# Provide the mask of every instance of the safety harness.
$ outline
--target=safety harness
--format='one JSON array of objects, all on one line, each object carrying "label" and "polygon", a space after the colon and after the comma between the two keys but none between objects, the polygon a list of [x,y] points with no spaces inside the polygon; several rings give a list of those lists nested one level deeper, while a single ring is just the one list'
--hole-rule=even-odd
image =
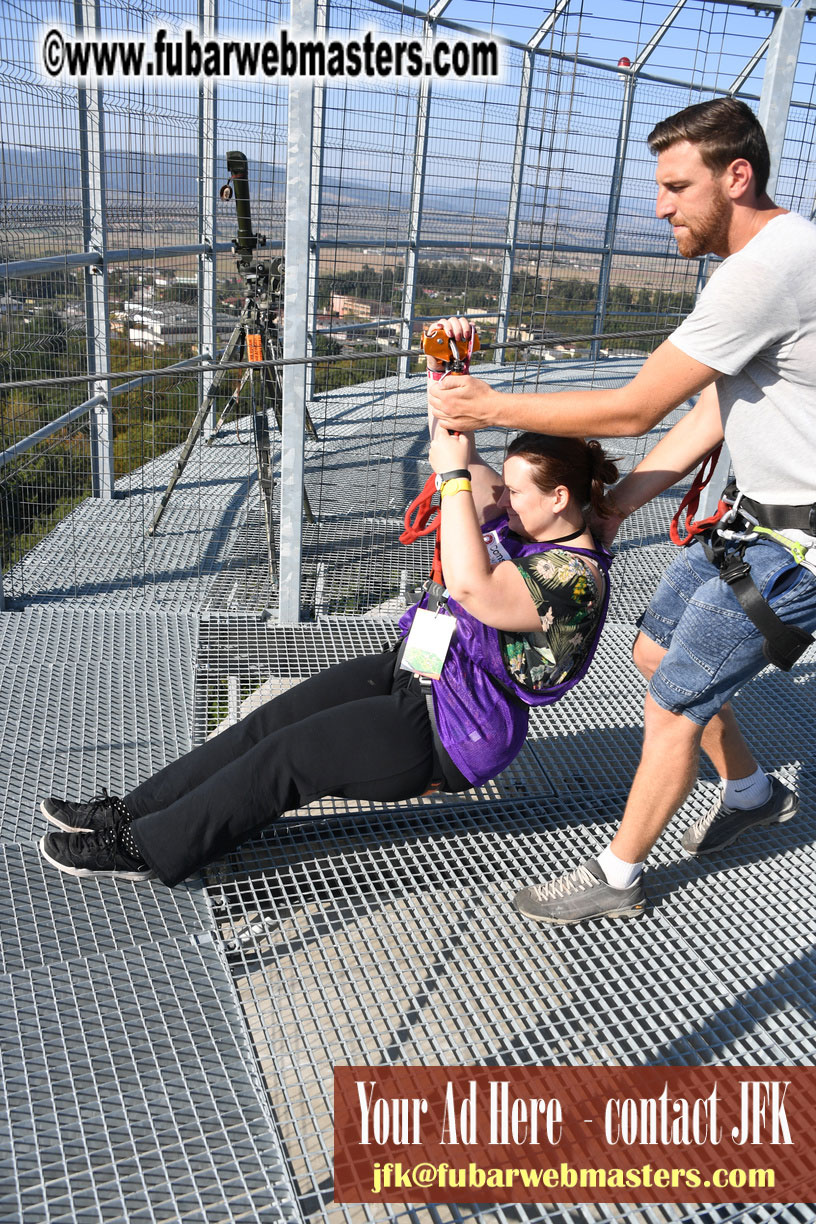
[{"label": "safety harness", "polygon": [[[785,671],[789,670],[814,640],[813,635],[798,626],[785,623],[776,614],[752,580],[750,563],[744,558],[750,544],[764,537],[772,539],[784,547],[798,564],[813,568],[807,558],[809,548],[781,533],[787,530],[797,530],[816,537],[816,504],[795,506],[763,504],[740,493],[734,480],[724,489],[714,514],[704,519],[694,521],[701,493],[710,480],[721,451],[721,443],[707,456],[673,518],[670,528],[671,541],[682,548],[700,538],[708,558],[718,569],[720,579],[730,586],[748,618],[764,637],[763,653],[770,663]],[[685,512],[683,525],[687,535],[681,536],[681,521]]]}]

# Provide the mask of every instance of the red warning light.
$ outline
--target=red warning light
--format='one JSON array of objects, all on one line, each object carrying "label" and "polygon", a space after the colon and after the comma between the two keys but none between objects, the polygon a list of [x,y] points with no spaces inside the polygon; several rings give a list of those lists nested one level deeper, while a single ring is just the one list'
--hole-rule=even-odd
[{"label": "red warning light", "polygon": [[631,62],[629,58],[624,56],[619,59],[617,67],[627,68],[631,67]]}]

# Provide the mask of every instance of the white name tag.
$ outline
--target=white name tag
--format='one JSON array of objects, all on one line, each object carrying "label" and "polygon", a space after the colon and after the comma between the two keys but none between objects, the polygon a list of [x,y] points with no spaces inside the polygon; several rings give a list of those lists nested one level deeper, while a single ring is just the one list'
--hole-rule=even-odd
[{"label": "white name tag", "polygon": [[498,532],[494,530],[482,536],[487,548],[489,559],[492,565],[496,565],[502,561],[511,559],[509,554],[500,541]]},{"label": "white name tag", "polygon": [[456,625],[456,617],[434,613],[424,609],[419,609],[414,618],[407,640],[400,667],[430,679],[438,679],[441,675],[442,669]]}]

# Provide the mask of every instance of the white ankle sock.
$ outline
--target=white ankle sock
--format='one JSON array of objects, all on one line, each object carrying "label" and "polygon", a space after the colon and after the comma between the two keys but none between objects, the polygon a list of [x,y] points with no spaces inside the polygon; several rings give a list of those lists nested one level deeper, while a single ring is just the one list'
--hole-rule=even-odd
[{"label": "white ankle sock", "polygon": [[753,774],[745,778],[729,780],[722,779],[722,800],[727,807],[739,810],[747,810],[759,806],[767,801],[771,793],[771,781],[760,767]]},{"label": "white ankle sock", "polygon": [[609,885],[614,888],[623,889],[629,887],[638,878],[642,871],[644,862],[630,863],[621,859],[612,852],[611,848],[608,847],[596,858],[602,869]]}]

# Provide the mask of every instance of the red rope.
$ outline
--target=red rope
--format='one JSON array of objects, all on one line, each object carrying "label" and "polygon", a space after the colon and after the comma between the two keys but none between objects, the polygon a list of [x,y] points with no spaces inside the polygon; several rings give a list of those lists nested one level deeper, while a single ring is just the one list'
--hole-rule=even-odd
[{"label": "red rope", "polygon": [[[703,462],[693,481],[691,486],[681,502],[671,522],[670,529],[670,538],[674,544],[682,547],[692,543],[695,537],[716,524],[723,516],[729,508],[728,504],[721,499],[714,514],[702,520],[694,521],[694,516],[698,508],[701,493],[711,479],[722,449],[722,442],[709,453]],[[680,533],[682,511],[687,511],[682,525],[687,533],[684,538]]]},{"label": "red rope", "polygon": [[431,574],[431,580],[442,585],[441,550],[440,534],[441,522],[441,507],[432,505],[432,499],[436,491],[435,475],[431,474],[422,490],[407,508],[404,518],[405,529],[400,536],[400,542],[406,545],[410,545],[420,538],[436,532],[436,536]]}]

